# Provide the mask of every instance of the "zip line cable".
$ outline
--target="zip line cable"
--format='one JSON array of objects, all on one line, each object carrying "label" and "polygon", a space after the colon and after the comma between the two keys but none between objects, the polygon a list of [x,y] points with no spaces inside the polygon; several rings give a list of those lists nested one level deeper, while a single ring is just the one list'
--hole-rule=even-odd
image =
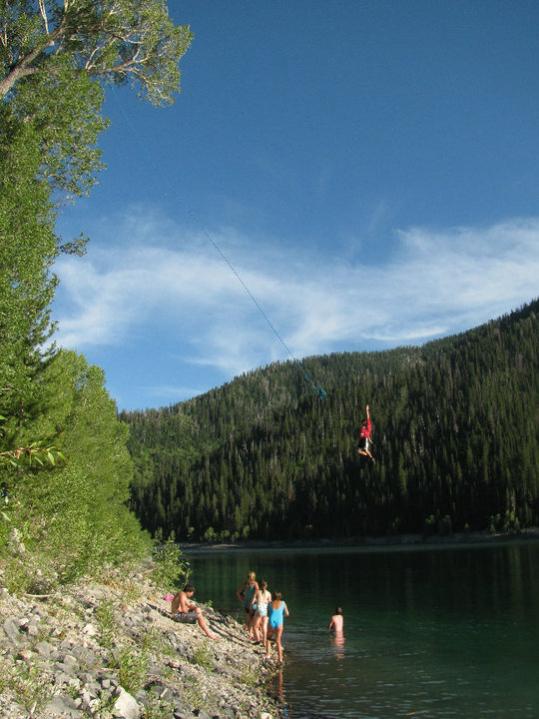
[{"label": "zip line cable", "polygon": [[[313,378],[303,365],[303,361],[296,358],[258,301],[240,275],[234,266],[218,245],[207,229],[203,227],[202,230],[204,234],[219,254],[239,282],[274,334],[285,350],[290,359],[301,366],[305,380],[310,383],[321,399],[325,399],[327,395],[326,391],[320,386],[315,383]],[[194,218],[194,213],[190,213]]]},{"label": "zip line cable", "polygon": [[[326,399],[327,393],[324,388],[316,384],[312,376],[305,367],[302,360],[296,358],[287,344],[279,332],[230,260],[225,254],[207,229],[202,224],[202,232],[238,281],[261,315],[286,352],[291,361],[298,364],[301,368],[305,381],[312,386],[313,390],[317,393],[320,399]],[[115,101],[128,125],[129,125],[133,134],[139,137],[140,145],[146,150],[144,143],[140,141],[141,139],[138,131],[133,124],[124,109],[121,103],[117,101],[114,86],[112,86]],[[196,221],[197,217],[192,209],[188,209],[187,213]]]}]

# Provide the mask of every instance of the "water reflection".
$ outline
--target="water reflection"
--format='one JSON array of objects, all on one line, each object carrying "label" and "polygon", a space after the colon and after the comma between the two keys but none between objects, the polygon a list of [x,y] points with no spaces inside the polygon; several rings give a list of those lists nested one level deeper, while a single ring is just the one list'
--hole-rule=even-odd
[{"label": "water reflection", "polygon": [[338,661],[345,659],[345,637],[342,632],[338,632],[333,634],[331,638],[331,643],[334,650],[335,659],[340,660]]}]

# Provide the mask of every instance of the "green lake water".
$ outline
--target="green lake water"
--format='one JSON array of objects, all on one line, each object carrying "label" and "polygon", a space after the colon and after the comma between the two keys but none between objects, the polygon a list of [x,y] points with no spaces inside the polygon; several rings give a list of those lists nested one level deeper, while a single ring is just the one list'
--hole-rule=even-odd
[{"label": "green lake water", "polygon": [[[212,599],[215,607],[240,614],[234,592],[250,569],[269,581],[270,589],[282,592],[292,614],[284,626],[285,665],[271,687],[286,702],[291,719],[395,719],[399,717],[476,719],[480,717],[539,719],[539,541],[452,548],[348,548],[285,550],[240,549],[189,554],[198,600]],[[326,629],[335,605],[343,606],[345,619],[345,642],[338,645]]]}]

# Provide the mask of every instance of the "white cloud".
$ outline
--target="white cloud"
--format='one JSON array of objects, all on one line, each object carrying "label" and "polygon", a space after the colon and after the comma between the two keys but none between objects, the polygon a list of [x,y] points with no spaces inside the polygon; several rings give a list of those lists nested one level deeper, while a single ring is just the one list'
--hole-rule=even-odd
[{"label": "white cloud", "polygon": [[143,386],[139,388],[146,396],[156,402],[160,402],[164,400],[171,403],[179,402],[186,399],[191,398],[202,393],[203,389],[180,385],[160,384]]},{"label": "white cloud", "polygon": [[[224,252],[290,350],[298,357],[342,349],[355,349],[413,343],[465,329],[510,310],[539,295],[539,218],[530,218],[479,228],[462,227],[445,230],[414,228],[398,231],[398,246],[386,263],[369,267],[342,261],[335,254],[324,257],[268,245],[229,230],[210,235]],[[218,368],[228,377],[287,355],[239,281],[202,232],[186,231],[169,219],[140,213],[114,221],[114,244],[98,240],[84,259],[61,257],[56,268],[62,282],[56,309],[60,327],[58,343],[75,348],[135,343],[147,330],[181,338],[182,360]]]}]

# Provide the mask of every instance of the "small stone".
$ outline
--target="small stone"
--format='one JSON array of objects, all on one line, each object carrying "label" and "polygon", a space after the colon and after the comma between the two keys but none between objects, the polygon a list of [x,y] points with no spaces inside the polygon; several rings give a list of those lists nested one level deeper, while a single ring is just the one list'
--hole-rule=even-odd
[{"label": "small stone", "polygon": [[34,620],[32,620],[29,624],[27,628],[28,635],[32,637],[37,637],[39,634],[39,626],[38,621]]},{"label": "small stone", "polygon": [[140,709],[134,697],[132,696],[122,688],[113,708],[113,714],[115,717],[119,717],[123,719],[139,719],[140,715]]},{"label": "small stone", "polygon": [[96,699],[91,700],[89,704],[89,709],[91,713],[95,713],[96,712],[100,709],[101,705],[101,700],[96,698]]},{"label": "small stone", "polygon": [[91,702],[93,698],[97,698],[97,695],[92,696],[92,695],[88,690],[87,688],[83,689],[83,690],[81,694],[81,703],[88,707],[89,707]]},{"label": "small stone", "polygon": [[87,624],[86,624],[82,630],[82,633],[86,635],[86,636],[93,637],[97,635],[98,631],[96,627],[93,624],[89,623]]}]

